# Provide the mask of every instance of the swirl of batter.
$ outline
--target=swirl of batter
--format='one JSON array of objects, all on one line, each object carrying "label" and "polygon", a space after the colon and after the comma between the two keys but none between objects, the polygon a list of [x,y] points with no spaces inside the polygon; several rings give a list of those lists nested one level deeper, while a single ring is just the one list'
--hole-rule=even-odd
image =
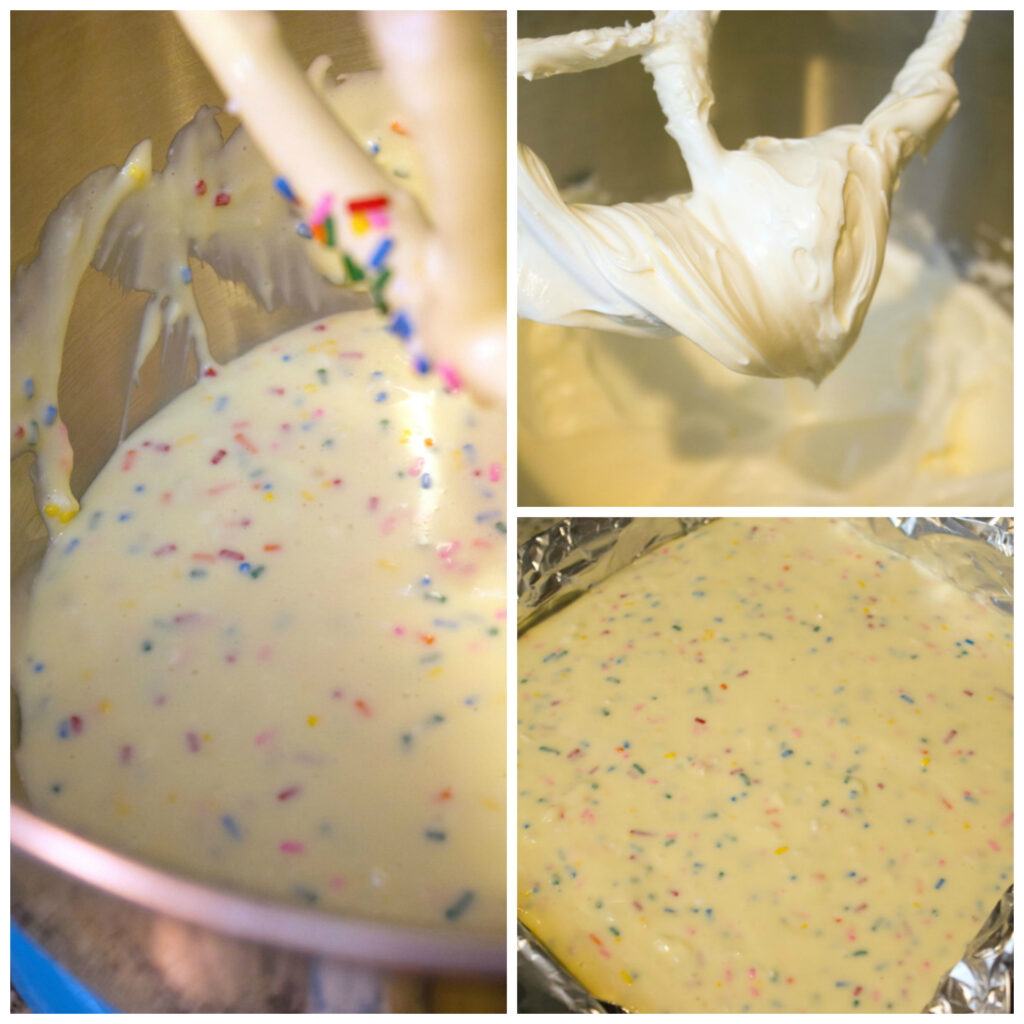
[{"label": "swirl of batter", "polygon": [[519,239],[518,304],[521,317],[559,325],[598,327],[648,337],[686,336],[733,371],[765,377],[803,377],[819,383],[836,367],[857,338],[881,272],[889,223],[890,202],[901,174],[915,153],[926,153],[958,108],[958,91],[950,72],[969,19],[967,12],[939,12],[922,45],[907,60],[888,94],[860,124],[835,127],[808,139],[753,138],[734,151],[723,148],[708,120],[714,100],[708,70],[708,54],[717,12],[656,12],[654,20],[637,27],[607,28],[519,42],[519,74],[528,79],[601,67],[638,55],[651,76],[671,137],[678,143],[693,182],[693,191],[656,202],[593,205],[564,203],[544,162],[524,145],[519,147]]}]

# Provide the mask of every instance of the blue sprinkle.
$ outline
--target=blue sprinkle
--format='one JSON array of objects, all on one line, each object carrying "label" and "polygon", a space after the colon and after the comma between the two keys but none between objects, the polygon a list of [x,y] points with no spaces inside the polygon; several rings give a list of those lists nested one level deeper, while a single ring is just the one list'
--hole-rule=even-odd
[{"label": "blue sprinkle", "polygon": [[226,832],[234,839],[241,839],[241,831],[239,825],[232,816],[226,814],[221,817],[221,823]]},{"label": "blue sprinkle", "polygon": [[975,643],[972,639],[966,638],[965,637],[964,642],[974,647]]},{"label": "blue sprinkle", "polygon": [[381,270],[384,262],[393,247],[393,240],[390,238],[385,238],[380,244],[371,257],[370,262],[370,267],[375,270]]},{"label": "blue sprinkle", "polygon": [[934,887],[937,890],[941,889],[945,882],[945,878],[940,878],[937,882]]},{"label": "blue sprinkle", "polygon": [[180,272],[183,283],[187,285],[192,283],[193,277],[190,267],[185,266],[182,267]]},{"label": "blue sprinkle", "polygon": [[312,239],[312,232],[308,225],[304,222],[300,221],[296,227],[296,231],[299,236],[306,239]]},{"label": "blue sprinkle", "polygon": [[470,890],[465,890],[445,911],[445,918],[450,921],[454,921],[461,917],[474,901],[475,897],[475,893]]},{"label": "blue sprinkle", "polygon": [[282,175],[275,178],[273,183],[276,190],[287,200],[293,203],[297,201],[296,196],[286,179]]},{"label": "blue sprinkle", "polygon": [[51,404],[47,406],[44,412],[43,421],[44,425],[48,427],[53,425],[55,423],[57,416],[57,410],[56,406]]},{"label": "blue sprinkle", "polygon": [[24,389],[26,398],[30,400],[34,397],[35,391],[34,378],[27,378],[24,383]]},{"label": "blue sprinkle", "polygon": [[58,734],[60,739],[67,739],[70,735],[70,723],[67,719],[60,721],[58,728]]},{"label": "blue sprinkle", "polygon": [[906,702],[911,703],[915,703],[914,699],[909,696],[910,695],[905,694],[901,694],[899,698]]},{"label": "blue sprinkle", "polygon": [[400,312],[391,317],[387,330],[404,340],[408,340],[411,336],[413,332],[412,324],[406,313]]},{"label": "blue sprinkle", "polygon": [[456,629],[460,628],[457,620],[434,619],[434,625],[439,628]]},{"label": "blue sprinkle", "polygon": [[387,393],[382,391],[377,393],[375,397],[375,402],[380,403],[387,399]]},{"label": "blue sprinkle", "polygon": [[429,489],[431,486],[431,478],[429,473],[423,473],[421,480],[421,485],[422,489]]},{"label": "blue sprinkle", "polygon": [[250,563],[244,561],[239,564],[238,568],[240,572],[246,573],[250,571],[252,567]]},{"label": "blue sprinkle", "polygon": [[377,155],[380,151],[380,145],[374,140],[370,140],[368,144],[368,150],[371,155]]},{"label": "blue sprinkle", "polygon": [[431,577],[427,576],[423,576],[420,581],[422,585],[430,585],[431,581]]},{"label": "blue sprinkle", "polygon": [[286,354],[282,356],[282,361],[286,362],[290,362],[292,358],[290,354]]},{"label": "blue sprinkle", "polygon": [[33,671],[36,673],[41,673],[44,669],[44,663],[40,662],[36,662],[33,666]]},{"label": "blue sprinkle", "polygon": [[118,517],[118,521],[121,522],[128,521],[131,517],[131,512],[122,512]]},{"label": "blue sprinkle", "polygon": [[790,749],[782,751],[781,756],[783,758],[787,758],[793,755],[794,751]]},{"label": "blue sprinkle", "polygon": [[70,554],[79,544],[79,538],[73,538],[68,544],[65,550],[65,555]]},{"label": "blue sprinkle", "polygon": [[428,359],[423,356],[418,356],[414,361],[413,366],[416,372],[421,375],[425,375],[430,371],[431,365]]},{"label": "blue sprinkle", "polygon": [[215,411],[219,412],[224,410],[228,404],[229,400],[227,395],[221,395],[216,400],[214,406]]},{"label": "blue sprinkle", "polygon": [[424,833],[425,837],[430,840],[436,842],[445,842],[447,837],[445,832],[439,830],[427,829]]},{"label": "blue sprinkle", "polygon": [[135,485],[134,491],[137,493],[142,493],[145,489],[145,485],[141,484]]}]

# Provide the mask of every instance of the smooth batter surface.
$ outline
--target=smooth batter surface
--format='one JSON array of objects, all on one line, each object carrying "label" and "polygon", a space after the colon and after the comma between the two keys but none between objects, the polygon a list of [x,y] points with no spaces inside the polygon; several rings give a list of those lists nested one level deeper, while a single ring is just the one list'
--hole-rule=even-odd
[{"label": "smooth batter surface", "polygon": [[982,288],[963,280],[940,245],[919,240],[917,225],[903,225],[904,244],[890,237],[883,272],[859,340],[839,370],[816,388],[804,380],[772,381],[737,375],[685,340],[643,342],[613,333],[519,322],[519,453],[521,468],[540,493],[531,503],[606,505],[701,504],[771,505],[1004,504],[1012,501],[1013,318]]},{"label": "smooth batter surface", "polygon": [[15,662],[23,729],[17,762],[35,810],[98,840],[202,879],[326,909],[429,926],[499,929],[505,917],[505,639],[504,418],[410,370],[406,353],[377,313],[338,316],[267,343],[226,367],[214,370],[125,441],[84,497],[81,511],[52,543],[34,589],[28,627]]},{"label": "smooth batter surface", "polygon": [[1012,879],[1012,620],[860,536],[850,525],[804,519],[717,522],[618,573],[522,637],[519,655],[519,897],[521,918],[595,995],[636,1011],[809,1012],[919,1012]]}]

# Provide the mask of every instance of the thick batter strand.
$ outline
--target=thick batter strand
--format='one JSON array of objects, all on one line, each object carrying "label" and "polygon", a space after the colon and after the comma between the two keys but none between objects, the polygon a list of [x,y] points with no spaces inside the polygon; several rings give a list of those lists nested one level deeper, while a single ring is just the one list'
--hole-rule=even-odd
[{"label": "thick batter strand", "polygon": [[521,637],[519,652],[519,898],[521,918],[594,994],[632,1010],[655,1012],[918,1012],[1012,880],[1012,621],[1004,612],[978,601],[841,523],[806,519],[716,522],[619,572]]}]

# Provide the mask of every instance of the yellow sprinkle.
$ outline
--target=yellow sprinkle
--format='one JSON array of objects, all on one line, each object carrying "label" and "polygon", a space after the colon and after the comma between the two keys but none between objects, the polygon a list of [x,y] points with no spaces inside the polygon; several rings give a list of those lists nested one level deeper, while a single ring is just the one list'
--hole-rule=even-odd
[{"label": "yellow sprinkle", "polygon": [[143,168],[133,162],[126,168],[128,176],[134,183],[142,183],[148,180],[148,174]]},{"label": "yellow sprinkle", "polygon": [[128,816],[131,812],[131,806],[122,800],[118,800],[116,803],[116,812],[118,816]]},{"label": "yellow sprinkle", "polygon": [[620,972],[620,975],[627,984],[633,984],[633,979],[627,971],[624,970]]},{"label": "yellow sprinkle", "polygon": [[353,214],[351,221],[352,230],[357,235],[363,234],[368,231],[370,226],[369,221],[365,214],[360,211]]},{"label": "yellow sprinkle", "polygon": [[963,827],[968,830],[972,827],[970,825],[969,823],[965,823]]},{"label": "yellow sprinkle", "polygon": [[774,851],[776,855],[778,855],[788,851],[789,847],[787,846],[781,846]]},{"label": "yellow sprinkle", "polygon": [[301,496],[307,501],[312,502],[314,499],[314,495],[306,489],[301,492]]},{"label": "yellow sprinkle", "polygon": [[70,509],[59,513],[58,518],[61,523],[66,524],[76,517],[78,513],[78,509]]},{"label": "yellow sprinkle", "polygon": [[405,428],[401,433],[399,437],[400,444],[407,444],[411,436],[411,430]]},{"label": "yellow sprinkle", "polygon": [[44,514],[51,518],[56,517],[59,513],[59,509],[57,505],[53,503],[49,503],[44,506]]},{"label": "yellow sprinkle", "polygon": [[319,718],[315,715],[310,715],[307,719],[307,723],[310,727],[314,727],[318,724]]},{"label": "yellow sprinkle", "polygon": [[385,559],[380,559],[377,563],[377,567],[388,570],[397,570],[397,564]]},{"label": "yellow sprinkle", "polygon": [[867,586],[866,585],[865,582],[862,581],[858,581],[858,585],[863,588]]},{"label": "yellow sprinkle", "polygon": [[674,758],[677,756],[675,752],[665,753],[664,756],[666,758]]},{"label": "yellow sprinkle", "polygon": [[930,762],[930,758],[926,757],[925,756],[922,760],[922,764],[923,766],[927,766]]},{"label": "yellow sprinkle", "polygon": [[304,391],[309,394],[313,394],[317,389],[316,385],[311,383],[307,383],[304,387]]},{"label": "yellow sprinkle", "polygon": [[99,710],[101,713],[105,713],[109,712],[112,706],[112,702],[108,699],[103,699],[99,704]]},{"label": "yellow sprinkle", "polygon": [[437,666],[428,673],[430,677],[436,677],[442,674],[443,670],[441,666]]},{"label": "yellow sprinkle", "polygon": [[166,798],[166,802],[170,804],[175,804],[178,798],[178,793],[169,793]]},{"label": "yellow sprinkle", "polygon": [[270,491],[265,492],[263,499],[265,502],[274,501],[274,492]]},{"label": "yellow sprinkle", "polygon": [[805,922],[801,924],[801,929],[807,929],[808,926],[806,922]]},{"label": "yellow sprinkle", "polygon": [[188,444],[194,442],[197,438],[197,434],[190,434],[181,438],[176,442],[176,446],[180,446]]},{"label": "yellow sprinkle", "polygon": [[211,741],[211,734],[207,732],[202,735],[202,740],[207,743]]}]

